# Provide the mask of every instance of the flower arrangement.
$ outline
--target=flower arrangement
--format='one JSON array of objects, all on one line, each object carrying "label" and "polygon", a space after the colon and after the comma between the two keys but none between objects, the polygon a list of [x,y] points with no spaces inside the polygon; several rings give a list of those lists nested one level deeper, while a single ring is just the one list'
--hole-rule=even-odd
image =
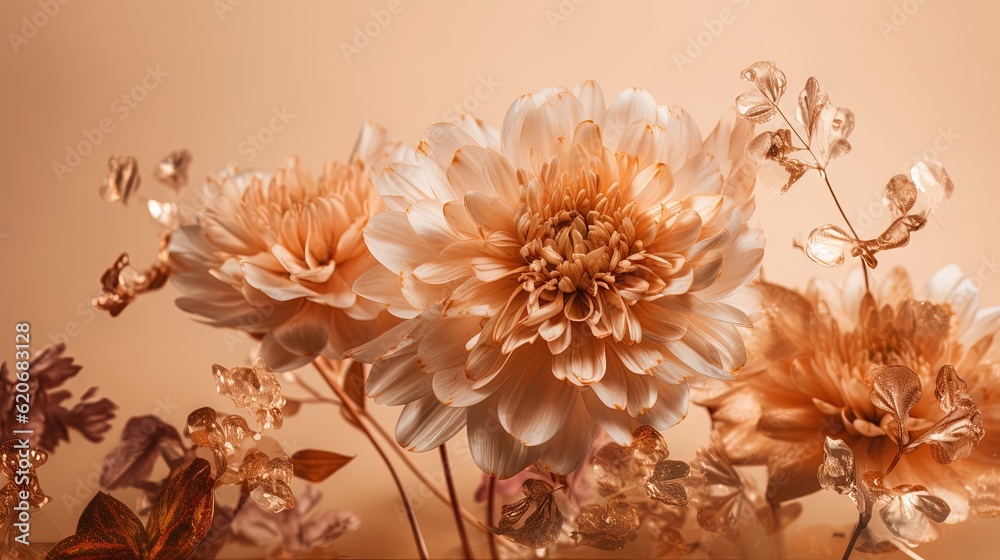
[{"label": "flower arrangement", "polygon": [[[80,372],[58,345],[34,357],[37,446],[22,477],[16,440],[3,442],[0,535],[13,558],[213,558],[229,543],[251,543],[273,557],[336,555],[336,538],[357,528],[358,516],[327,507],[314,487],[349,463],[355,450],[300,449],[290,453],[272,436],[305,405],[341,409],[333,420],[366,436],[398,488],[418,557],[431,556],[397,469],[402,463],[452,510],[463,557],[571,557],[582,548],[659,557],[792,557],[802,497],[826,489],[849,497],[859,516],[848,534],[831,527],[820,530],[840,555],[901,551],[908,554],[970,516],[1000,516],[1000,353],[994,339],[1000,328],[1000,308],[981,308],[977,288],[955,266],[944,266],[918,293],[905,269],[878,270],[878,253],[905,247],[955,189],[942,164],[927,160],[888,180],[881,199],[893,218],[879,237],[862,240],[842,209],[828,168],[850,153],[855,117],[809,77],[795,102],[794,123],[784,105],[787,77],[773,62],[761,61],[740,73],[753,90],[740,95],[706,136],[683,109],[658,104],[650,93],[633,87],[607,99],[596,82],[544,89],[515,99],[498,130],[468,114],[428,128],[415,148],[391,142],[387,130],[367,124],[346,161],[326,164],[316,179],[295,159],[274,172],[231,168],[208,176],[194,203],[189,195],[190,152],[174,150],[157,165],[155,178],[178,193],[171,201],[149,200],[147,209],[162,228],[156,260],[148,269],[135,271],[124,253],[104,272],[95,306],[116,318],[142,294],[171,283],[180,292],[177,307],[214,327],[246,332],[257,341],[253,363],[210,367],[216,390],[247,416],[199,407],[178,427],[150,415],[129,419],[100,473],[103,489],[138,488],[144,497],[137,512],[103,491],[82,511],[76,533],[42,552],[13,538],[20,487],[32,509],[46,505],[38,469],[72,429],[97,442],[111,429],[115,405],[89,391],[70,409],[62,382]],[[845,222],[816,227],[798,246],[809,260],[828,268],[858,261],[842,285],[814,278],[803,291],[783,287],[761,273],[766,227],[754,218],[758,186],[785,193],[814,171]],[[683,421],[692,405],[711,415],[712,434],[693,458],[685,462],[670,454],[671,427]],[[106,201],[127,203],[142,184],[136,158],[113,156],[100,194]],[[474,497],[458,495],[446,443],[464,437],[484,481]],[[447,478],[439,487],[408,458],[411,453],[438,452]],[[402,406],[393,435],[371,412],[372,406]],[[489,550],[475,552],[469,528],[485,534]],[[16,382],[3,367],[4,400]],[[462,504],[485,502],[484,516]],[[766,481],[752,476],[753,467],[766,468]],[[288,397],[290,387],[309,398]]]}]

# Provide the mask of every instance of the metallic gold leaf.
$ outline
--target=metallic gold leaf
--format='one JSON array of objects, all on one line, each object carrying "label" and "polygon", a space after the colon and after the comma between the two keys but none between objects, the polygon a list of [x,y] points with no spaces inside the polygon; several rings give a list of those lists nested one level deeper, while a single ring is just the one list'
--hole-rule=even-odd
[{"label": "metallic gold leaf", "polygon": [[584,507],[574,521],[578,527],[572,534],[573,538],[577,540],[578,544],[608,551],[618,550],[625,547],[629,543],[636,540],[640,522],[638,511],[634,505],[623,502],[620,498],[613,498],[604,506],[597,504],[592,504]]},{"label": "metallic gold leaf", "polygon": [[190,151],[183,149],[179,149],[168,154],[158,163],[155,175],[158,180],[174,190],[178,191],[184,187],[188,181],[188,170],[192,157]]},{"label": "metallic gold leaf", "polygon": [[854,454],[850,447],[842,440],[833,439],[827,436],[824,441],[824,459],[818,470],[817,477],[822,488],[835,491],[840,495],[850,494],[857,491],[855,459]]},{"label": "metallic gold leaf", "polygon": [[525,498],[512,504],[502,506],[498,527],[490,529],[493,533],[504,536],[513,542],[537,549],[545,548],[552,545],[558,540],[564,520],[563,515],[556,504],[553,496],[554,488],[546,482],[538,479],[528,479],[522,485],[521,491]]},{"label": "metallic gold leaf", "polygon": [[141,179],[136,158],[132,156],[111,156],[108,160],[109,175],[101,185],[99,193],[102,199],[107,202],[121,202],[126,205],[131,197],[138,189],[141,183]]},{"label": "metallic gold leaf", "polygon": [[652,474],[657,463],[666,459],[669,455],[669,449],[659,432],[649,426],[640,426],[633,433],[633,441],[628,447],[612,443],[607,444],[596,453],[593,460],[595,481],[602,490],[613,493],[643,482]]},{"label": "metallic gold leaf", "polygon": [[912,370],[904,366],[893,366],[873,365],[868,374],[872,380],[871,401],[878,408],[889,413],[892,417],[896,425],[896,432],[886,434],[897,443],[901,449],[909,443],[909,433],[906,428],[906,423],[909,417],[909,411],[920,401],[922,394],[920,379]]},{"label": "metallic gold leaf", "polygon": [[887,184],[883,192],[882,203],[892,214],[896,218],[906,215],[913,207],[917,199],[917,190],[916,186],[910,178],[905,175],[899,174],[892,177]]},{"label": "metallic gold leaf", "polygon": [[676,480],[687,477],[690,473],[690,468],[688,464],[680,461],[662,460],[656,464],[653,474],[649,477],[644,486],[647,496],[669,506],[678,507],[686,505],[689,499],[686,487]]},{"label": "metallic gold leaf", "polygon": [[129,266],[129,257],[127,253],[121,253],[114,263],[102,274],[100,282],[104,294],[91,301],[95,308],[109,312],[112,317],[119,315],[139,294],[161,288],[169,278],[170,271],[165,250],[166,244],[169,238],[165,237],[161,241],[161,249],[156,262],[143,272],[137,272]]},{"label": "metallic gold leaf", "polygon": [[296,452],[292,457],[292,461],[295,475],[311,482],[321,482],[350,462],[354,458],[323,450],[304,449]]},{"label": "metallic gold leaf", "polygon": [[755,83],[763,95],[773,103],[777,103],[785,92],[787,84],[785,74],[779,69],[775,65],[773,61],[759,61],[746,68],[741,72],[741,76],[744,81],[750,81]]}]

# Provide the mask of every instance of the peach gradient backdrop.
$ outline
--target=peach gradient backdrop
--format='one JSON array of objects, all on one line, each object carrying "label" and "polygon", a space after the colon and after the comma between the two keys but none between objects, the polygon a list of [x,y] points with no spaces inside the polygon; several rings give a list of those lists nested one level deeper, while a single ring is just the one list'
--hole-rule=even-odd
[{"label": "peach gradient backdrop", "polygon": [[[954,262],[982,280],[984,303],[1000,304],[995,165],[1000,6],[988,3],[900,0],[818,3],[713,0],[699,3],[560,0],[494,2],[271,2],[70,2],[49,18],[41,16],[43,2],[29,0],[0,3],[0,27],[8,41],[0,50],[4,79],[0,258],[3,266],[0,331],[12,333],[15,321],[31,321],[35,349],[62,335],[84,371],[70,386],[78,395],[93,384],[121,406],[111,437],[99,446],[78,438],[61,446],[41,473],[44,488],[55,500],[35,517],[35,538],[55,539],[72,532],[81,507],[67,500],[77,494],[85,503],[96,490],[96,465],[114,444],[126,418],[156,410],[180,428],[189,410],[201,406],[232,407],[213,391],[210,364],[236,365],[246,360],[249,342],[228,343],[222,332],[198,324],[173,307],[174,288],[141,299],[115,320],[88,310],[101,273],[123,249],[142,267],[155,256],[156,232],[139,199],[169,194],[151,175],[155,161],[172,149],[187,147],[194,153],[193,182],[230,162],[271,169],[293,153],[315,171],[325,158],[345,158],[366,118],[387,126],[394,138],[414,144],[426,126],[445,118],[461,103],[498,128],[509,103],[524,92],[594,78],[609,96],[633,84],[650,90],[661,103],[683,105],[707,131],[745,85],[737,79],[740,68],[758,59],[774,59],[788,73],[791,98],[810,74],[817,75],[839,104],[852,108],[857,117],[853,154],[832,166],[831,175],[851,219],[875,236],[886,220],[876,201],[887,179],[927,150],[938,150],[957,186],[955,197],[907,249],[883,256],[882,268],[904,263],[919,284],[944,263]],[[318,447],[359,455],[355,461],[323,485],[324,506],[352,510],[362,517],[362,529],[340,540],[342,553],[354,556],[412,557],[408,531],[395,512],[396,496],[385,471],[365,441],[330,409],[315,407],[289,419],[278,437],[290,448]],[[791,249],[791,240],[819,224],[840,222],[828,196],[813,177],[782,197],[759,192],[758,212],[769,241],[764,265],[769,279],[801,287],[810,274],[841,278],[845,270],[824,271]],[[139,158],[146,180],[130,208],[103,203],[96,194],[108,154],[132,154]],[[942,540],[918,550],[929,558],[947,558],[960,549],[971,557],[987,555],[1000,524],[979,521],[946,528]],[[420,499],[419,514],[435,557],[458,554],[450,514],[407,476],[406,484]],[[707,434],[707,417],[699,410],[666,436],[676,458],[689,459]],[[829,517],[846,526],[855,518],[847,498],[824,495],[807,500],[802,527]],[[105,118],[112,125],[78,166],[59,176],[52,167]],[[479,473],[456,439],[452,452],[462,469],[460,490],[469,508]],[[272,122],[272,112],[285,110],[288,122],[259,152],[242,143]],[[118,100],[142,84],[149,68],[160,71],[130,108]],[[347,57],[344,49],[366,25],[377,34]],[[371,14],[392,5],[397,12],[384,26]],[[430,472],[439,472],[436,453],[416,458]],[[389,426],[398,411],[386,408],[377,414]],[[0,356],[10,361],[14,349],[0,347]],[[23,29],[32,16],[45,25]]]}]

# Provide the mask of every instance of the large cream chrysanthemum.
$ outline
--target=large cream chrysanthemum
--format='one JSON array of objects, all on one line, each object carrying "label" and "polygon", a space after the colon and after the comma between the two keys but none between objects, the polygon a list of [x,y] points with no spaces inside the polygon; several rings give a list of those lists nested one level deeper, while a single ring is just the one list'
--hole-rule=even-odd
[{"label": "large cream chrysanthemum", "polygon": [[962,521],[972,512],[993,516],[1000,512],[991,498],[1000,486],[1000,350],[994,340],[1000,332],[1000,307],[979,310],[977,286],[952,265],[935,274],[921,293],[915,294],[906,271],[897,268],[872,288],[874,296],[866,296],[860,269],[842,286],[815,279],[803,294],[770,284],[754,284],[745,291],[758,310],[753,313],[755,327],[746,344],[751,357],[748,374],[705,403],[712,413],[714,428],[728,454],[737,462],[769,466],[769,499],[778,502],[797,498],[820,488],[815,472],[823,459],[824,437],[844,440],[852,449],[860,472],[887,469],[899,447],[886,433],[895,429],[891,415],[873,405],[871,367],[902,365],[916,372],[922,385],[923,399],[910,411],[906,429],[914,438],[946,415],[934,397],[938,373],[945,364],[954,366],[981,414],[985,436],[969,457],[944,465],[935,461],[928,444],[901,459],[886,480],[887,485],[918,484],[947,501],[952,511],[947,522]]},{"label": "large cream chrysanthemum", "polygon": [[238,328],[262,339],[261,356],[273,369],[285,371],[304,365],[319,355],[339,359],[345,351],[382,333],[391,323],[383,305],[355,295],[350,286],[364,272],[377,264],[364,245],[362,231],[369,218],[383,207],[368,177],[370,163],[384,146],[385,130],[366,124],[350,163],[328,163],[316,181],[293,160],[273,175],[247,172],[229,176],[210,187],[208,207],[198,215],[197,223],[173,231],[168,249],[173,282],[185,296],[176,301],[181,309],[200,315],[213,326]]},{"label": "large cream chrysanthemum", "polygon": [[373,172],[373,182],[390,210],[370,219],[364,235],[372,254],[385,266],[365,273],[354,285],[358,294],[387,304],[392,312],[411,319],[356,353],[357,358],[374,363],[366,389],[380,404],[405,405],[395,432],[402,446],[420,451],[437,447],[467,425],[473,458],[485,472],[507,478],[535,462],[562,474],[580,465],[600,426],[622,444],[630,441],[634,425],[647,424],[662,430],[682,420],[688,408],[687,380],[700,375],[727,378],[745,362],[744,346],[735,325],[747,322],[745,314],[717,301],[744,284],[757,272],[764,248],[761,231],[748,225],[753,209],[754,168],[743,155],[753,127],[728,115],[705,141],[687,112],[657,104],[649,93],[635,88],[623,92],[606,108],[601,90],[591,81],[571,90],[552,88],[519,98],[508,111],[500,135],[470,119],[431,127],[412,156]]}]

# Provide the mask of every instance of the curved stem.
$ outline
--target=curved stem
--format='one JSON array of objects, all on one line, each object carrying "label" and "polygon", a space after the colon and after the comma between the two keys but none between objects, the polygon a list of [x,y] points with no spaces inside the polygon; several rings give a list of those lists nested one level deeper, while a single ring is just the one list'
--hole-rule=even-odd
[{"label": "curved stem", "polygon": [[[487,523],[490,528],[495,526],[494,520],[495,500],[495,491],[496,477],[490,476],[487,483]],[[497,542],[496,535],[489,531],[488,539],[490,555],[491,560],[498,560],[499,556],[497,548]]]},{"label": "curved stem", "polygon": [[[816,163],[816,168],[825,183],[832,198],[839,212],[855,240],[860,244],[861,240],[842,207],[829,179],[827,171],[825,167],[819,163],[819,159],[813,151],[810,144],[806,142],[795,127],[777,104],[772,102],[772,105],[798,139],[805,147]],[[870,292],[867,263],[862,258],[861,261],[865,282],[866,292]]]},{"label": "curved stem", "polygon": [[415,543],[421,560],[429,560],[429,554],[412,506],[407,496],[401,481],[391,462],[371,432],[364,424],[354,404],[344,391],[335,381],[333,367],[326,358],[318,356],[313,363],[331,388],[341,401],[343,409],[348,413],[370,441],[388,469],[397,487],[401,499],[404,505]]},{"label": "curved stem", "polygon": [[871,518],[871,514],[860,513],[859,516],[859,520],[843,556],[842,560],[849,560],[860,535],[867,526]]},{"label": "curved stem", "polygon": [[472,560],[473,556],[468,537],[462,517],[460,507],[446,448],[446,444],[442,444],[439,449],[442,465],[446,479],[452,509],[465,558]]}]

